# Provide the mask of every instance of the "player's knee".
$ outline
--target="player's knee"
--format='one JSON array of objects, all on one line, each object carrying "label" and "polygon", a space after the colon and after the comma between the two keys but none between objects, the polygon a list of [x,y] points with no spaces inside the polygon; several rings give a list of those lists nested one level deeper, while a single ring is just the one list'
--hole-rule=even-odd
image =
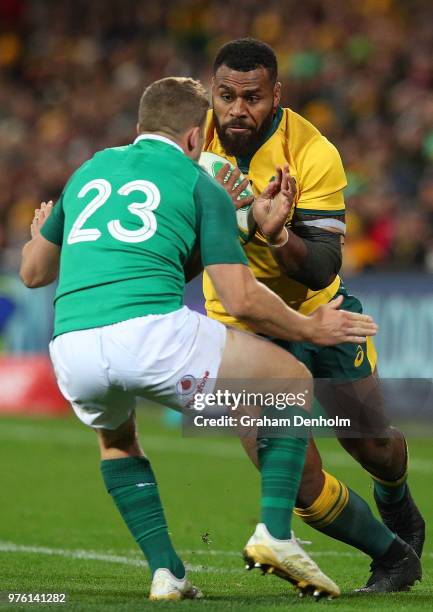
[{"label": "player's knee", "polygon": [[101,447],[105,450],[114,449],[125,452],[129,452],[135,448],[138,444],[137,433],[134,420],[129,419],[115,430],[102,429],[98,431],[99,438],[101,443]]},{"label": "player's knee", "polygon": [[312,374],[304,364],[299,361],[292,359],[288,365],[287,371],[287,377],[281,380],[279,391],[284,393],[291,398],[290,400],[293,405],[293,396],[297,401],[297,405],[301,406],[305,411],[310,411],[314,394],[313,389],[313,381]]}]

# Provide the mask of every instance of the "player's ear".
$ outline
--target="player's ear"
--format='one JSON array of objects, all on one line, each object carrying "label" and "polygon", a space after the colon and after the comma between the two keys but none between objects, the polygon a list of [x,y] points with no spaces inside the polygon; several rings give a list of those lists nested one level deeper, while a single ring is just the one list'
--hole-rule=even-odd
[{"label": "player's ear", "polygon": [[199,145],[201,140],[201,128],[197,126],[192,128],[191,128],[188,133],[187,143],[188,145],[188,150],[191,151],[195,150]]},{"label": "player's ear", "polygon": [[277,81],[275,84],[274,89],[274,111],[276,110],[280,103],[281,97],[281,82]]}]

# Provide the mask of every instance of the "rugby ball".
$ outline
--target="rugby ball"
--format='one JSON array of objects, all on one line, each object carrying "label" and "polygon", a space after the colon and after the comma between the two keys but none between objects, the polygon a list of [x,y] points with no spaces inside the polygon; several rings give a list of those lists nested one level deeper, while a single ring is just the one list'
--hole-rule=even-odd
[{"label": "rugby ball", "polygon": [[[255,233],[257,226],[253,216],[252,205],[247,205],[237,209],[236,213],[239,235],[244,245],[251,240]],[[202,152],[199,161],[200,166],[206,170],[210,176],[215,177],[223,166],[228,163],[230,167],[225,179],[227,181],[235,167],[226,158],[210,152]],[[238,202],[245,198],[254,195],[250,186],[247,186],[238,197]],[[246,177],[241,173],[240,177],[235,184],[235,186],[239,185]]]}]

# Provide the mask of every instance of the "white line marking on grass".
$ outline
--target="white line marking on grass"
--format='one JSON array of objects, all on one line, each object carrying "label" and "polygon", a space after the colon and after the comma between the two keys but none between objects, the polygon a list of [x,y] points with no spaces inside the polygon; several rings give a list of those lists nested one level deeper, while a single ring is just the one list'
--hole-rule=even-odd
[{"label": "white line marking on grass", "polygon": [[[11,542],[4,542],[0,541],[0,553],[18,553],[54,556],[59,556],[72,559],[85,560],[91,560],[140,567],[148,567],[148,563],[143,560],[127,556],[89,550],[79,549],[71,550],[38,546],[31,546],[18,544]],[[201,573],[236,573],[241,572],[242,568],[237,569],[233,568],[218,568],[201,565],[192,565],[186,562],[186,567],[191,571]]]},{"label": "white line marking on grass", "polygon": [[[0,541],[0,553],[29,553],[53,556],[60,556],[73,559],[84,560],[93,560],[111,563],[128,565],[139,567],[147,567],[147,563],[138,557],[140,553],[134,550],[127,550],[128,554],[116,554],[112,551],[98,551],[82,549],[67,549],[30,545],[25,545],[4,541]],[[203,550],[200,549],[196,550],[185,549],[187,550],[179,550],[180,554],[187,556],[192,555],[222,557],[235,557],[241,559],[241,551],[213,550],[215,549]],[[349,558],[363,557],[367,556],[360,552],[341,552],[333,550],[326,551],[308,551],[311,556],[316,557],[342,557]],[[188,568],[192,571],[201,572],[225,572],[223,571],[235,572],[240,571],[231,567],[227,569],[210,567],[201,565],[192,565],[188,564]],[[433,552],[425,552],[423,557],[433,558]]]}]

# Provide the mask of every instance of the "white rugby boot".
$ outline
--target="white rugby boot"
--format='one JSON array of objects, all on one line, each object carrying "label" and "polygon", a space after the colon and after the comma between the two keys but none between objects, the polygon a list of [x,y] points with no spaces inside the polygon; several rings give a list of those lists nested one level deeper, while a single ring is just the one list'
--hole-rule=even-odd
[{"label": "white rugby boot", "polygon": [[293,533],[290,540],[279,540],[271,536],[264,523],[259,523],[254,533],[247,543],[244,549],[244,558],[247,564],[246,569],[250,570],[256,568],[261,569],[263,573],[274,574],[294,584],[298,590],[300,596],[311,594],[318,599],[322,597],[334,598],[340,596],[340,589],[332,580],[325,575],[299,544]]},{"label": "white rugby boot", "polygon": [[201,591],[190,583],[186,576],[182,579],[176,578],[167,568],[160,568],[155,571],[152,582],[149,599],[155,601],[161,600],[164,601],[178,601],[184,599],[198,599],[204,597]]}]

